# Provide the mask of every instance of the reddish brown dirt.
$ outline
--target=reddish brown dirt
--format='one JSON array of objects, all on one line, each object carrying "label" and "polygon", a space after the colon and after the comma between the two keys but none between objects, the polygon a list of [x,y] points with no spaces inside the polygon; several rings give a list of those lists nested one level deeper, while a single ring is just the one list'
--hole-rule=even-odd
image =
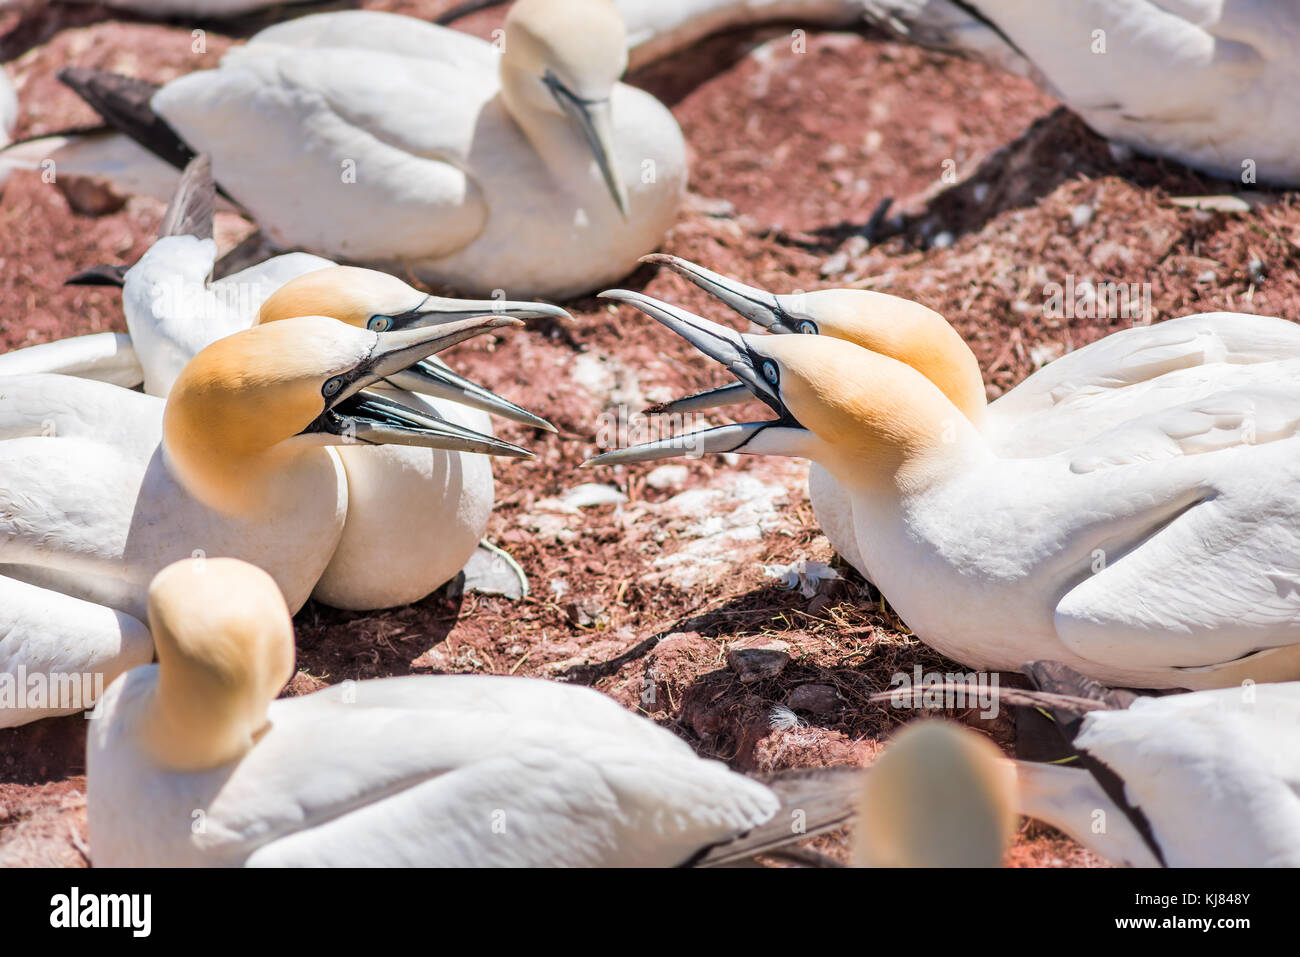
[{"label": "reddish brown dirt", "polygon": [[[1300,309],[1300,212],[1293,194],[1271,196],[1247,214],[1202,213],[1170,204],[1169,197],[1233,191],[1174,164],[1120,157],[1029,85],[963,61],[849,33],[813,37],[802,54],[781,33],[752,57],[755,35],[720,38],[632,78],[670,102],[693,148],[692,198],[663,248],[777,292],[857,283],[917,299],[947,315],[977,351],[992,396],[1017,383],[1040,362],[1120,328],[1128,320],[1044,319],[1044,283],[1080,279],[1149,283],[1156,318],[1221,308],[1295,317]],[[674,730],[706,754],[748,771],[868,762],[892,728],[913,716],[868,701],[898,669],[959,670],[919,644],[852,573],[812,600],[775,588],[762,565],[832,557],[812,518],[800,464],[781,460],[691,461],[670,481],[647,482],[648,467],[575,471],[590,454],[600,415],[621,403],[632,409],[721,381],[713,364],[641,316],[591,299],[572,304],[574,323],[466,344],[453,359],[465,373],[553,420],[561,434],[549,437],[504,424],[502,434],[537,451],[536,460],[498,463],[498,506],[489,535],[518,558],[533,583],[527,602],[441,593],[408,608],[357,616],[310,603],[297,617],[300,671],[288,694],[343,680],[406,673],[493,673],[587,681]],[[25,173],[11,178],[0,204],[0,349],[124,326],[114,292],[60,289],[64,276],[94,263],[130,261],[147,247],[161,210],[144,199],[97,219],[74,214],[58,190]],[[213,63],[228,41],[211,32],[205,54],[192,53],[189,29],[129,23],[79,11],[66,22],[91,24],[52,36],[8,17],[5,50],[25,108],[20,133],[44,132],[89,119],[89,112],[52,78],[64,63],[105,66],[157,80]],[[0,862],[84,864],[83,718],[75,717],[0,732]],[[726,666],[726,645],[742,637],[775,637],[789,644],[793,660],[778,677],[744,686]],[[1096,866],[1097,860],[1063,836],[1035,824],[1025,826],[1008,860],[1016,866]],[[805,683],[833,686],[838,706],[773,730],[771,711]],[[626,283],[717,317],[720,311],[684,281],[646,269]],[[569,511],[555,499],[582,482],[617,484],[628,502]],[[884,197],[894,197],[907,216],[887,226],[893,236],[871,247],[855,236]],[[960,714],[1006,748],[1015,738],[1007,717],[990,723]],[[449,2],[366,4],[431,17]],[[813,846],[842,859],[846,836],[821,837]],[[490,12],[461,25],[484,36],[500,19]],[[944,160],[970,180],[944,192]],[[700,527],[706,508],[723,529]]]}]

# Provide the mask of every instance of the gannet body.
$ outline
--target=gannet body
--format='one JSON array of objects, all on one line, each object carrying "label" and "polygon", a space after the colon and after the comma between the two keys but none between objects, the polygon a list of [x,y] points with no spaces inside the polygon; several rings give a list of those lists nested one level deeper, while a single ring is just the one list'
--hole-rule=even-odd
[{"label": "gannet body", "polygon": [[1286,584],[1300,576],[1300,437],[1300,363],[1292,359],[1254,366],[1248,382],[1130,420],[1059,453],[1016,459],[1002,457],[945,393],[916,369],[892,358],[822,335],[748,336],[639,294],[617,291],[604,296],[633,304],[716,358],[777,413],[776,421],[728,426],[607,453],[592,462],[611,464],[714,451],[793,455],[817,460],[850,494],[857,549],[877,586],[919,638],[967,666],[1010,671],[1037,659],[1057,659],[1099,681],[1124,686],[1202,688],[1291,677],[1300,672],[1300,592]]},{"label": "gannet body", "polygon": [[769,788],[695,755],[685,742],[593,690],[530,679],[474,676],[406,677],[344,683],[304,697],[271,701],[293,672],[293,628],[283,600],[265,573],[234,560],[184,561],[161,572],[150,591],[150,623],[158,643],[158,664],[135,669],[108,688],[87,740],[89,830],[94,863],[101,866],[245,865],[250,866],[672,866],[772,818],[780,804]]},{"label": "gannet body", "polygon": [[417,676],[348,682],[302,697],[272,700],[293,673],[293,625],[278,589],[266,573],[234,559],[180,560],[157,575],[149,591],[149,622],[157,643],[158,663],[134,669],[108,688],[87,737],[87,796],[91,853],[96,866],[714,866],[742,862],[841,825],[859,808],[854,860],[869,866],[996,866],[1014,829],[1011,768],[988,742],[951,724],[927,721],[901,732],[867,774],[843,768],[779,775],[767,786],[698,756],[679,738],[590,689],[532,679],[491,676]]},{"label": "gannet body", "polygon": [[[584,293],[634,269],[638,257],[656,246],[674,220],[686,177],[684,140],[671,113],[649,94],[617,82],[627,64],[622,24],[609,0],[522,0],[508,16],[501,55],[485,41],[400,15],[357,10],[309,16],[274,26],[226,54],[219,68],[182,76],[140,103],[122,106],[114,115],[137,114],[143,127],[160,118],[185,142],[163,152],[180,163],[190,150],[211,155],[215,178],[275,242],[344,261],[367,264],[480,295],[561,299]],[[44,145],[25,147],[53,156],[61,172],[121,178],[121,136],[99,144],[74,139],[50,154]],[[98,149],[116,150],[112,164],[93,159]],[[10,150],[0,160],[17,163],[21,154]]]},{"label": "gannet body", "polygon": [[912,42],[975,57],[999,69],[1030,78],[1080,116],[1098,134],[1146,153],[1168,157],[1217,176],[1245,183],[1300,184],[1300,142],[1294,98],[1288,95],[1300,74],[1293,52],[1300,43],[1300,17],[1286,0],[961,0],[614,0],[627,25],[633,67],[682,50],[712,32],[767,22],[788,21],[804,26],[848,26],[855,22],[877,24]]},{"label": "gannet body", "polygon": [[[941,315],[915,302],[873,291],[844,289],[776,296],[672,256],[654,255],[645,259],[668,266],[753,322],[777,334],[818,334],[842,339],[909,364],[935,383],[981,432],[993,452],[1008,459],[1053,455],[1095,438],[1129,420],[1241,388],[1249,389],[1293,375],[1294,360],[1300,360],[1300,325],[1278,318],[1226,312],[1201,314],[1123,330],[1060,357],[988,405],[976,356]],[[823,466],[811,464],[808,491],[817,520],[836,551],[867,577],[871,575],[858,549],[850,497]],[[751,395],[741,383],[664,405],[665,412],[707,408]]]},{"label": "gannet body", "polygon": [[[0,377],[0,469],[6,477],[0,493],[0,577],[42,590],[59,623],[47,634],[42,602],[33,592],[7,585],[24,603],[5,606],[4,657],[9,665],[53,676],[69,661],[88,662],[108,676],[138,662],[147,583],[158,568],[190,554],[236,555],[269,570],[293,610],[302,606],[325,572],[343,533],[350,500],[345,468],[331,445],[350,442],[407,444],[514,455],[527,454],[516,447],[414,412],[362,390],[439,349],[517,320],[489,316],[423,328],[375,333],[321,317],[285,319],[218,340],[189,362],[166,401],[105,383],[56,374]],[[0,707],[5,723],[21,723],[42,715],[18,707]],[[69,637],[66,648],[51,640],[56,633]],[[75,643],[84,623],[85,645]]]},{"label": "gannet body", "polygon": [[[1112,863],[1132,866],[1209,867],[1300,866],[1300,752],[1294,731],[1300,721],[1300,682],[1253,685],[1161,697],[1138,697],[1130,704],[1108,703],[1091,693],[1076,701],[1026,693],[1027,704],[1051,715],[1060,745],[1041,756],[1052,761],[1016,761],[1019,812],[1053,825]],[[1030,668],[1060,672],[1058,663],[1044,661]],[[1044,690],[1057,697],[1062,691],[1049,685]],[[1066,685],[1086,686],[1066,678]]]},{"label": "gannet body", "polygon": [[[496,300],[475,302],[427,296],[395,278],[340,266],[304,252],[278,256],[211,283],[218,248],[212,239],[185,234],[162,236],[123,277],[123,305],[130,337],[101,334],[37,346],[0,356],[0,374],[41,371],[108,379],[129,387],[143,382],[146,393],[164,398],[185,365],[208,344],[256,324],[299,315],[326,315],[356,326],[380,330],[477,314],[565,316],[558,307]],[[343,534],[313,593],[318,600],[336,607],[363,610],[407,604],[424,597],[461,571],[483,537],[494,500],[494,479],[486,457],[455,450],[344,445],[337,450],[349,481],[349,508]],[[543,420],[456,376],[435,358],[425,363],[426,375],[406,374],[413,387],[433,394],[423,395],[380,382],[372,391],[409,408],[484,435],[492,435],[487,409],[533,426],[549,428]],[[195,161],[164,220],[197,221],[201,232],[209,232],[213,190],[201,158]],[[393,553],[403,555],[401,563],[388,560]]]}]

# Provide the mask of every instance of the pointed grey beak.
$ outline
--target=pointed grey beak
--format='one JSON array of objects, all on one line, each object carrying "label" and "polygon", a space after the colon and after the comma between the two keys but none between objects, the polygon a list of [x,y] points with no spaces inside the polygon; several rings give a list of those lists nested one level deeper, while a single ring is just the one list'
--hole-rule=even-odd
[{"label": "pointed grey beak", "polygon": [[[753,352],[740,333],[691,313],[679,307],[631,291],[611,290],[600,294],[599,298],[630,304],[679,334],[703,353],[719,362],[741,381],[739,387],[765,403],[777,413],[777,418],[771,421],[736,424],[707,429],[603,453],[585,462],[584,466],[625,464],[681,456],[700,456],[711,453],[745,451],[752,441],[770,429],[802,428],[785,407],[776,388],[765,379],[761,368],[770,362]],[[693,398],[716,395],[719,389]]]},{"label": "pointed grey beak", "polygon": [[363,392],[328,410],[334,421],[331,432],[345,436],[348,440],[373,445],[391,444],[519,458],[532,457],[532,453],[516,445],[457,425],[432,415],[425,414],[371,392]]},{"label": "pointed grey beak", "polygon": [[444,399],[528,426],[553,433],[557,431],[553,425],[544,419],[531,413],[510,401],[432,361],[422,361],[412,367],[389,376],[386,380],[393,386],[408,391]]},{"label": "pointed grey beak", "polygon": [[345,377],[344,383],[327,398],[325,410],[303,433],[320,433],[341,437],[344,443],[393,444],[526,458],[532,454],[519,446],[470,430],[367,391],[366,387],[399,374],[407,367],[439,351],[496,328],[522,324],[517,318],[487,315],[425,327],[377,333],[378,341],[370,356]]},{"label": "pointed grey beak", "polygon": [[581,130],[593,154],[612,197],[624,219],[628,218],[628,199],[626,189],[617,170],[614,141],[611,104],[609,99],[589,100],[580,97],[548,70],[543,80],[564,112]]},{"label": "pointed grey beak", "polygon": [[582,467],[619,465],[644,462],[676,457],[700,457],[706,454],[742,451],[749,441],[775,423],[769,422],[735,424],[701,430],[603,453],[581,463]]},{"label": "pointed grey beak", "polygon": [[482,300],[452,299],[428,295],[414,308],[399,314],[372,317],[368,328],[376,332],[390,332],[423,327],[485,316],[501,316],[519,319],[542,318],[571,319],[570,313],[560,307],[544,303],[511,301],[494,299]]},{"label": "pointed grey beak", "polygon": [[631,305],[675,332],[703,353],[719,362],[753,394],[780,414],[784,414],[784,408],[778,395],[762,376],[756,366],[755,358],[739,332],[691,313],[679,307],[628,290],[610,290],[599,294],[599,298],[622,302]]},{"label": "pointed grey beak", "polygon": [[498,328],[524,325],[519,319],[507,316],[490,314],[390,332],[380,332],[376,334],[379,340],[364,367],[358,370],[352,381],[336,398],[345,398],[372,384],[401,372],[416,363],[450,347]]},{"label": "pointed grey beak", "polygon": [[641,262],[665,266],[684,277],[746,318],[773,333],[794,333],[798,331],[797,324],[786,312],[778,296],[761,289],[749,286],[680,258],[665,254],[650,254],[641,258]]},{"label": "pointed grey beak", "polygon": [[680,414],[691,412],[704,411],[751,400],[753,396],[746,385],[738,382],[708,390],[678,399],[654,405],[645,411],[649,414]]}]

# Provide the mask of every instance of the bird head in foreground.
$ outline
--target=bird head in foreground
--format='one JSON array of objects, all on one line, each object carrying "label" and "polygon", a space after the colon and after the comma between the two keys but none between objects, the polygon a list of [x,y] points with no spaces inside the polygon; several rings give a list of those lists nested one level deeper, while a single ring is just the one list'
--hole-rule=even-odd
[{"label": "bird head in foreground", "polygon": [[934,477],[934,470],[960,461],[958,454],[980,446],[976,429],[930,380],[905,363],[846,342],[819,335],[745,335],[676,307],[634,292],[617,290],[602,293],[600,297],[631,304],[673,330],[740,380],[749,393],[776,413],[771,419],[705,429],[598,455],[586,465],[608,465],[726,452],[795,456],[816,460],[847,485],[879,488],[900,487]]},{"label": "bird head in foreground", "polygon": [[[977,359],[962,338],[940,314],[912,300],[863,289],[833,289],[778,295],[747,285],[672,255],[653,254],[642,257],[642,262],[666,266],[770,333],[821,335],[843,340],[911,365],[937,385],[961,412],[977,426],[982,422],[986,404],[986,393]],[[732,384],[658,406],[655,411],[669,413],[703,410],[748,399],[743,384]]]},{"label": "bird head in foreground", "polygon": [[564,115],[576,126],[593,153],[612,198],[625,218],[628,213],[627,190],[618,172],[614,146],[611,100],[615,86],[625,71],[628,63],[626,26],[613,0],[518,0],[506,18],[502,63],[503,91],[513,111],[524,109]]},{"label": "bird head in foreground", "polygon": [[193,496],[211,507],[228,512],[245,512],[256,505],[257,479],[286,466],[288,458],[315,445],[392,444],[520,457],[531,455],[523,449],[362,390],[443,349],[491,330],[522,323],[507,316],[480,316],[431,326],[376,333],[316,315],[271,322],[223,338],[205,348],[184,367],[167,399],[162,426],[168,465]]},{"label": "bird head in foreground", "polygon": [[910,723],[894,736],[865,776],[855,825],[853,863],[858,867],[999,867],[1016,828],[1014,768],[992,744],[978,734],[947,721],[925,720]]},{"label": "bird head in foreground", "polygon": [[148,591],[148,618],[158,661],[154,702],[140,729],[145,746],[160,764],[180,771],[194,771],[220,766],[245,754],[267,727],[267,707],[293,675],[294,642],[291,618],[280,590],[270,575],[253,565],[231,558],[191,558],[171,564],[156,574]]},{"label": "bird head in foreground", "polygon": [[[566,310],[546,303],[506,301],[501,299],[467,300],[439,297],[421,292],[400,279],[377,270],[347,266],[333,266],[311,272],[287,282],[263,303],[256,323],[265,324],[302,316],[329,316],[356,328],[381,333],[432,327],[487,316],[501,316],[519,319],[540,318],[571,319]],[[535,428],[555,432],[550,423],[433,361],[422,361],[389,377],[386,381],[395,387],[452,401]]]}]

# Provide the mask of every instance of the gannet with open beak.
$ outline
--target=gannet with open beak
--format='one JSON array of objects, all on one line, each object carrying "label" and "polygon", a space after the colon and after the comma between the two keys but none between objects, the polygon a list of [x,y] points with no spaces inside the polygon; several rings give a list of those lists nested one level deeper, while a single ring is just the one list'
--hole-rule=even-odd
[{"label": "gannet with open beak", "polygon": [[[1215,393],[1296,375],[1300,358],[1300,325],[1278,318],[1227,312],[1201,314],[1123,330],[1060,357],[990,404],[975,355],[942,315],[918,303],[879,292],[857,289],[831,289],[777,296],[676,257],[655,254],[643,260],[667,266],[754,323],[776,334],[818,334],[845,340],[909,364],[935,383],[1002,457],[1018,458],[1053,454],[1094,438],[1132,418],[1206,398]],[[809,494],[817,520],[836,551],[870,578],[857,548],[850,498],[825,469],[813,462],[809,475]],[[676,413],[702,410],[751,399],[743,382],[657,406],[658,411]]]},{"label": "gannet with open beak", "polygon": [[824,466],[851,497],[858,550],[875,584],[921,640],[967,666],[1007,670],[1044,658],[1060,660],[1098,681],[1133,687],[1213,687],[1300,675],[1300,591],[1286,584],[1300,575],[1300,440],[1300,392],[1295,375],[1270,375],[1123,423],[1062,453],[1015,459],[1003,457],[932,381],[898,360],[826,336],[748,336],[634,292],[612,291],[602,296],[638,307],[721,363],[776,413],[774,419],[706,430],[599,455],[592,464],[615,464],[718,451],[803,456]]},{"label": "gannet with open beak", "polygon": [[[519,321],[505,316],[484,316],[428,327],[376,333],[318,316],[287,319],[228,336],[207,347],[186,366],[165,401],[104,383],[58,375],[0,377],[0,581],[6,594],[21,592],[21,602],[0,604],[0,651],[6,671],[54,674],[71,662],[108,680],[138,660],[146,589],[153,574],[165,564],[196,553],[232,555],[255,561],[275,578],[292,610],[301,607],[326,570],[343,533],[349,506],[347,475],[333,445],[396,444],[519,457],[529,454],[517,446],[468,430],[364,390],[443,348]],[[42,715],[18,706],[0,708],[0,724],[18,724]],[[68,645],[56,645],[47,634],[46,620],[55,620]]]},{"label": "gannet with open beak", "polygon": [[[367,269],[337,266],[322,258],[300,253],[277,256],[219,281],[209,282],[218,250],[210,235],[215,195],[204,156],[192,161],[163,220],[162,236],[123,277],[123,303],[129,335],[103,333],[42,344],[0,356],[0,375],[51,372],[107,380],[165,398],[185,364],[210,343],[249,326],[302,315],[326,316],[375,332],[415,328],[483,315],[567,318],[565,310],[542,303],[450,299],[424,294],[395,277]],[[343,535],[313,594],[319,600],[336,607],[364,610],[407,604],[425,597],[463,569],[483,537],[495,498],[491,464],[481,455],[450,449],[346,445],[337,449],[349,479],[349,507]],[[462,377],[432,357],[371,387],[374,393],[486,436],[492,433],[488,412],[534,427],[553,430],[548,422]]]},{"label": "gannet with open beak", "polygon": [[[309,16],[274,26],[227,53],[218,69],[190,73],[157,90],[75,71],[68,80],[123,131],[169,162],[182,166],[195,152],[210,154],[216,180],[282,247],[305,249],[341,261],[377,266],[475,294],[562,299],[589,291],[635,269],[637,257],[655,247],[673,222],[687,176],[684,141],[672,114],[649,94],[617,82],[627,64],[623,25],[611,0],[521,0],[507,16],[501,50],[479,39],[399,15],[356,10]],[[121,137],[107,134],[97,141],[65,136],[30,141],[0,155],[10,165],[53,158],[62,174],[122,176]]]}]

